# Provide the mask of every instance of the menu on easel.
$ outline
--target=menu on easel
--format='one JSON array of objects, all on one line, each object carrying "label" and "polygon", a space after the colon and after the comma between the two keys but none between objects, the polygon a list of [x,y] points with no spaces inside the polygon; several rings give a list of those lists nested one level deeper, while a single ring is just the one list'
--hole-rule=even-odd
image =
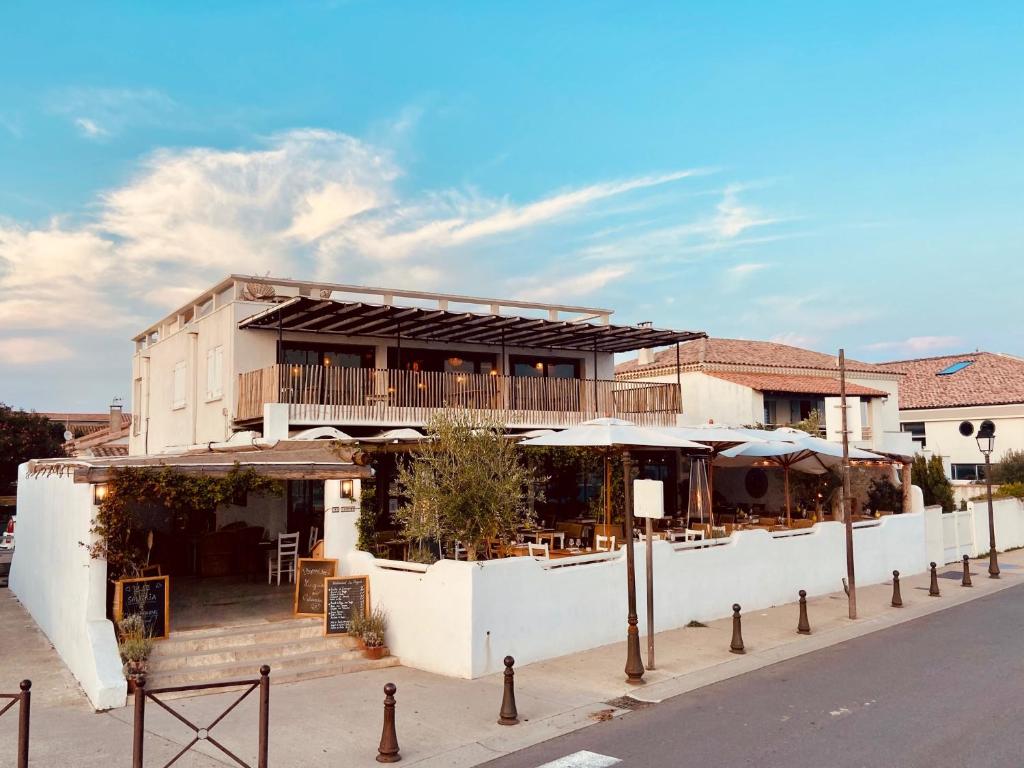
[{"label": "menu on easel", "polygon": [[324,635],[349,633],[353,616],[358,611],[365,613],[369,610],[369,585],[367,576],[325,578],[325,612]]},{"label": "menu on easel", "polygon": [[295,615],[306,616],[321,616],[324,612],[324,579],[336,576],[337,559],[299,558],[297,562],[296,575],[296,587],[293,611]]}]

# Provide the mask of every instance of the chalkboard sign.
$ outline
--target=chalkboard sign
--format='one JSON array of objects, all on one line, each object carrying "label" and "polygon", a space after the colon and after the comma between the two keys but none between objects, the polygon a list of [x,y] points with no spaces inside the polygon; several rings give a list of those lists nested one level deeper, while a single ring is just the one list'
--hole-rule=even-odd
[{"label": "chalkboard sign", "polygon": [[114,621],[119,621],[127,615],[142,614],[147,631],[153,639],[168,638],[170,627],[169,590],[169,576],[150,577],[119,580],[115,582],[114,609]]},{"label": "chalkboard sign", "polygon": [[369,591],[368,578],[364,576],[327,578],[325,584],[326,605],[324,631],[325,635],[348,633],[353,615],[358,611],[365,613],[369,611]]},{"label": "chalkboard sign", "polygon": [[294,615],[307,615],[320,616],[324,614],[324,579],[336,576],[337,559],[299,558],[297,562],[296,587],[294,602]]}]

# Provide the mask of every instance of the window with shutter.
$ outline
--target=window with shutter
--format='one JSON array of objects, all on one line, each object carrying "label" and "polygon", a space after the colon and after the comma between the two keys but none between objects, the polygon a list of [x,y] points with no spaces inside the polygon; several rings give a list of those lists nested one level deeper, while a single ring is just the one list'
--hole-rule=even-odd
[{"label": "window with shutter", "polygon": [[207,401],[219,399],[223,396],[223,346],[217,346],[207,351],[207,390],[206,397]]}]

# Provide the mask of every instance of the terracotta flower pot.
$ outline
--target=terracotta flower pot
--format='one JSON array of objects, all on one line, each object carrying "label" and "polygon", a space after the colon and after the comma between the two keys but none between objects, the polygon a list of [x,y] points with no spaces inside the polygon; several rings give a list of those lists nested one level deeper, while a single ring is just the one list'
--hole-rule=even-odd
[{"label": "terracotta flower pot", "polygon": [[366,659],[376,660],[380,659],[387,655],[387,648],[384,646],[374,646],[364,648],[364,655]]}]

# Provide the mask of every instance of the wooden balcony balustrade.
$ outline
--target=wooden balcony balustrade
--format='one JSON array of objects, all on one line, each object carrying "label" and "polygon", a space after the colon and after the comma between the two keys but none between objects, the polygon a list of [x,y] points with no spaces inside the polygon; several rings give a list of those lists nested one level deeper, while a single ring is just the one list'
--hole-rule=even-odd
[{"label": "wooden balcony balustrade", "polygon": [[674,425],[680,409],[680,391],[674,384],[608,380],[566,379],[443,372],[426,372],[279,364],[239,374],[235,419],[240,422],[262,418],[265,403],[288,404],[292,423],[315,424],[424,424],[435,410],[450,407],[466,407],[510,426],[563,427],[601,416],[614,416],[647,425]]}]

